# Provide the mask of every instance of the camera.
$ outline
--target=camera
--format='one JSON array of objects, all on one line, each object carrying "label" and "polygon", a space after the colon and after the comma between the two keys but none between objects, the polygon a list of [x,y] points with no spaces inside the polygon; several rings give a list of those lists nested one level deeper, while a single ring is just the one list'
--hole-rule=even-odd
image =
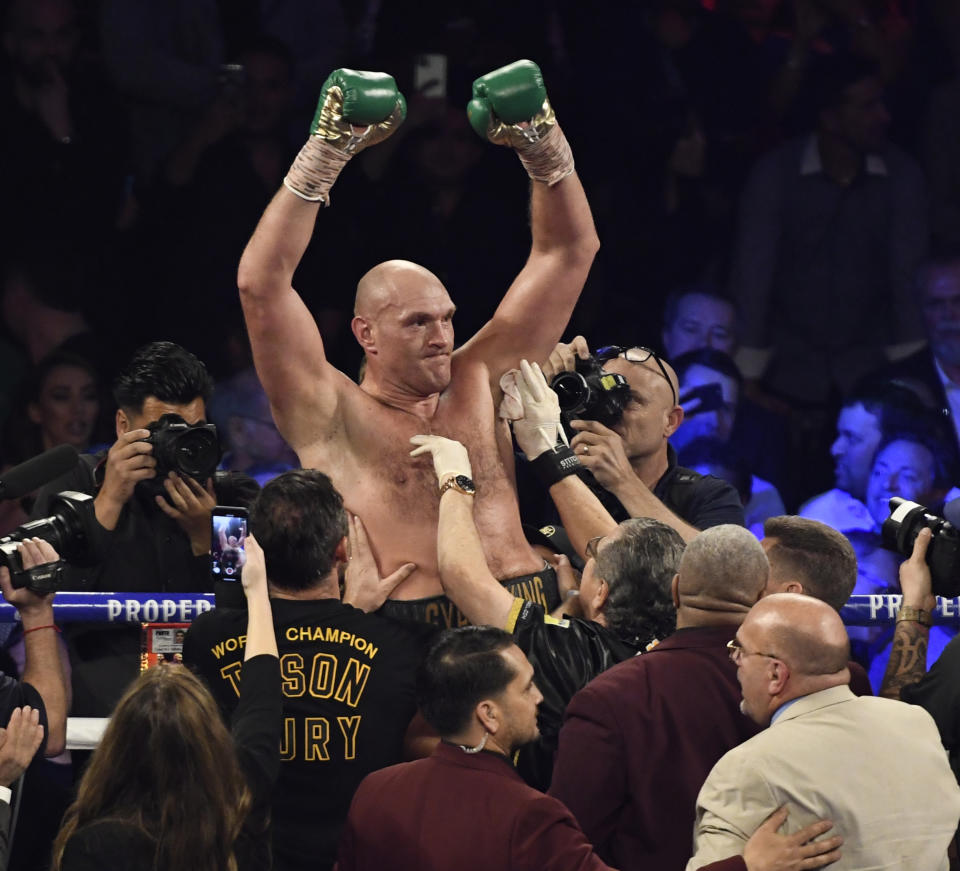
[{"label": "camera", "polygon": [[171,470],[183,477],[191,477],[203,483],[213,475],[222,457],[222,451],[215,425],[206,423],[188,424],[180,415],[168,413],[146,426],[151,435],[144,441],[152,445],[153,455],[156,460],[156,475],[152,482],[156,482],[162,488],[163,480]]},{"label": "camera", "polygon": [[610,427],[619,421],[630,398],[630,391],[628,381],[620,374],[605,372],[600,361],[594,355],[584,359],[576,358],[575,371],[560,372],[553,378],[550,385],[558,397],[562,420],[567,429],[570,420],[577,419],[594,420]]},{"label": "camera", "polygon": [[926,554],[926,562],[930,569],[932,585],[932,592],[936,595],[951,598],[960,594],[960,531],[944,518],[929,513],[923,505],[898,497],[892,497],[889,502],[891,514],[882,525],[882,537],[884,546],[905,556],[910,556],[917,536],[924,527],[931,529],[932,535]]},{"label": "camera", "polygon": [[23,539],[38,537],[48,542],[56,549],[62,560],[78,566],[93,565],[96,561],[92,546],[95,526],[94,497],[75,491],[65,491],[56,495],[51,502],[52,515],[23,524],[10,534],[0,539],[0,564],[9,568],[13,588],[27,588],[38,594],[54,593],[60,585],[60,563],[47,563],[25,571],[17,547]]}]

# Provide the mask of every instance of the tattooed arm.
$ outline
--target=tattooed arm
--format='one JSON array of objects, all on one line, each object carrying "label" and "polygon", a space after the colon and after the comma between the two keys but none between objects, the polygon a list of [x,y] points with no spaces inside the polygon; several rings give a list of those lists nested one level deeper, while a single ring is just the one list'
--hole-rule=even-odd
[{"label": "tattooed arm", "polygon": [[900,565],[900,583],[903,596],[900,615],[894,632],[891,656],[879,692],[880,696],[899,700],[902,687],[918,682],[926,671],[926,659],[930,626],[920,621],[929,619],[936,606],[936,600],[932,593],[930,572],[925,560],[926,553],[931,537],[930,529],[923,529],[917,537],[911,557]]}]

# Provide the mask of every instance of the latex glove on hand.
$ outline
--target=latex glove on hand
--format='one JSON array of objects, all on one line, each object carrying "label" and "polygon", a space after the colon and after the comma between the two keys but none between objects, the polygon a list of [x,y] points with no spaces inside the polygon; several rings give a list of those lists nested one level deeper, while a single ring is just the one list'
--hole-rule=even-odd
[{"label": "latex glove on hand", "polygon": [[556,394],[548,385],[544,375],[538,364],[522,360],[516,380],[523,411],[523,418],[513,423],[514,434],[519,446],[529,461],[557,446],[558,440],[567,445],[566,437],[561,426],[559,401]]},{"label": "latex glove on hand", "polygon": [[410,442],[417,447],[409,453],[412,458],[428,453],[432,456],[438,484],[442,484],[449,478],[461,475],[471,478],[472,472],[469,458],[466,448],[460,442],[437,435],[416,435],[410,438]]}]

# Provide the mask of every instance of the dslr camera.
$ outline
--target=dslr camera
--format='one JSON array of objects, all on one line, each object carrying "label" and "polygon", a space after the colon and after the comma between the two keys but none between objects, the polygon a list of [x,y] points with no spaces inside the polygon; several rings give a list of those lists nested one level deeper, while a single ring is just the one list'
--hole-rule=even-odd
[{"label": "dslr camera", "polygon": [[621,374],[605,372],[599,359],[592,355],[585,359],[577,358],[575,362],[575,371],[563,371],[554,376],[550,385],[558,397],[562,421],[567,432],[571,433],[569,422],[574,419],[594,420],[609,427],[615,424],[620,420],[630,397],[629,383]]},{"label": "dslr camera", "polygon": [[0,538],[0,564],[10,569],[11,581],[13,588],[26,588],[41,595],[57,591],[61,585],[62,562],[43,564],[32,569],[24,569],[17,546],[23,539],[38,537],[48,542],[56,549],[62,560],[81,567],[95,564],[96,560],[92,546],[96,521],[94,511],[94,497],[75,491],[63,491],[53,498],[51,505],[53,515],[23,524],[7,536]]},{"label": "dslr camera", "polygon": [[911,555],[917,535],[925,526],[931,530],[932,536],[926,555],[926,562],[931,572],[932,592],[936,595],[951,598],[960,595],[960,531],[944,518],[929,513],[923,505],[898,497],[894,497],[889,500],[890,515],[883,523],[881,532],[884,546],[907,557]]},{"label": "dslr camera", "polygon": [[222,456],[222,451],[215,425],[207,423],[189,424],[178,414],[168,413],[147,425],[150,435],[145,441],[153,446],[153,455],[156,460],[156,477],[147,481],[159,493],[163,488],[163,480],[171,470],[183,477],[191,477],[203,483],[214,474]]}]

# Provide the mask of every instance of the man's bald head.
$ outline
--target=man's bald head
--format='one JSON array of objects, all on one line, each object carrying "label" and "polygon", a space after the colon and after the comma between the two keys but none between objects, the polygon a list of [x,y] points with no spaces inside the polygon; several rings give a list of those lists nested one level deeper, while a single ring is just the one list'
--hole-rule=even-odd
[{"label": "man's bald head", "polygon": [[[847,667],[849,659],[849,638],[844,625],[837,611],[824,601],[800,594],[781,593],[764,597],[751,610],[741,629],[741,633],[749,636],[752,643],[763,650],[773,652],[788,665],[793,674],[812,679],[825,678],[829,685],[834,685],[833,679],[842,674]],[[848,674],[845,679],[837,682],[847,683],[850,679]]]},{"label": "man's bald head", "polygon": [[[633,363],[632,365],[646,369],[654,374],[666,387],[666,392],[665,396],[671,404],[676,404],[675,398],[679,396],[679,379],[674,369],[667,360],[661,357],[655,358],[651,356],[641,363]],[[658,358],[663,369],[657,363]]]},{"label": "man's bald head", "polygon": [[735,615],[736,620],[754,606],[766,585],[769,572],[769,564],[762,548],[756,538],[746,528],[726,523],[703,531],[686,546],[678,571],[677,594],[687,625],[716,623],[721,614]]},{"label": "man's bald head", "polygon": [[425,288],[445,290],[438,277],[424,267],[406,260],[389,260],[376,265],[361,277],[357,286],[354,315],[373,320],[389,305],[401,306],[407,300],[416,296],[417,292]]}]

